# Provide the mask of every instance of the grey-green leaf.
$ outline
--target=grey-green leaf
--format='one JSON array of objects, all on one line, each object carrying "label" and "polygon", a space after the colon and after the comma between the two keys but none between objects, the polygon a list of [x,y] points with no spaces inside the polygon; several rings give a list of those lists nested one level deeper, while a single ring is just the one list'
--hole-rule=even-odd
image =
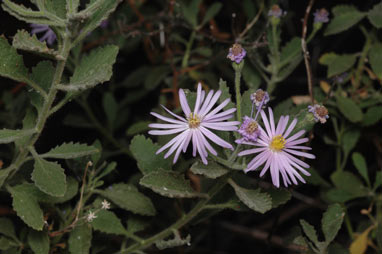
[{"label": "grey-green leaf", "polygon": [[368,174],[366,162],[364,158],[360,153],[356,152],[355,151],[352,155],[352,158],[354,166],[356,167],[360,175],[364,178],[368,185],[370,185],[370,182]]},{"label": "grey-green leaf", "polygon": [[73,254],[89,254],[90,246],[91,248],[92,230],[89,224],[84,223],[86,224],[78,225],[70,232],[68,243],[70,253]]},{"label": "grey-green leaf", "polygon": [[352,100],[346,97],[340,96],[336,96],[338,107],[341,112],[346,118],[352,122],[360,122],[363,118],[363,114],[361,110],[357,104]]},{"label": "grey-green leaf", "polygon": [[27,136],[31,135],[36,131],[33,129],[25,129],[17,130],[3,129],[1,130],[0,131],[0,144],[9,143],[24,137]]},{"label": "grey-green leaf", "polygon": [[368,195],[368,191],[360,180],[360,179],[350,172],[346,171],[337,171],[331,175],[331,179],[334,184],[338,189],[343,190],[351,194],[355,197],[359,197]]},{"label": "grey-green leaf", "polygon": [[271,197],[272,199],[272,208],[275,208],[288,202],[291,198],[291,192],[286,189],[270,189],[266,191]]},{"label": "grey-green leaf", "polygon": [[98,192],[103,196],[107,198],[119,207],[137,214],[149,216],[155,216],[156,212],[155,208],[150,199],[138,191],[138,190],[135,186],[128,184],[118,183],[120,184],[115,184],[105,190]]},{"label": "grey-green leaf", "polygon": [[97,216],[91,223],[93,229],[109,234],[124,235],[126,234],[126,230],[123,226],[119,219],[113,212],[105,210],[101,210],[95,215]]},{"label": "grey-green leaf", "polygon": [[[375,106],[368,108],[368,109],[364,115],[364,117],[362,123],[363,126],[370,126],[375,124],[379,122],[382,118],[382,106]],[[381,64],[382,66],[382,63]]]},{"label": "grey-green leaf", "polygon": [[327,244],[328,244],[332,241],[333,241],[338,232],[341,227],[345,214],[342,208],[339,204],[331,204],[323,215],[322,222],[322,228],[325,238]]},{"label": "grey-green leaf", "polygon": [[57,197],[64,197],[66,190],[66,176],[63,169],[58,163],[54,162],[50,162],[43,159],[38,156],[35,160],[34,169],[32,173],[32,179],[37,187],[42,191],[50,195]]},{"label": "grey-green leaf", "polygon": [[224,175],[229,172],[228,170],[219,164],[215,162],[209,162],[208,166],[203,164],[199,162],[196,162],[192,165],[191,170],[195,175],[196,174],[202,175],[208,178],[215,179]]},{"label": "grey-green leaf", "polygon": [[361,12],[355,7],[351,5],[336,5],[332,10],[334,16],[327,27],[324,33],[325,36],[339,33],[348,29],[360,21],[366,14],[366,13]]},{"label": "grey-green leaf", "polygon": [[11,47],[8,42],[6,38],[0,35],[0,76],[1,76],[13,79],[17,81],[24,82],[28,81],[28,71],[24,64],[22,56],[18,55],[15,48]]},{"label": "grey-green leaf", "polygon": [[357,59],[356,54],[344,54],[342,55],[336,55],[336,56],[328,65],[327,77],[333,77],[333,76],[341,74],[349,70],[355,64],[356,60]]},{"label": "grey-green leaf", "polygon": [[357,143],[360,136],[360,132],[359,129],[348,129],[350,130],[346,130],[343,136],[342,147],[343,147],[345,158],[355,146]]},{"label": "grey-green leaf", "polygon": [[76,91],[85,89],[93,87],[99,84],[104,82],[109,81],[112,75],[112,67],[116,60],[116,57],[118,53],[118,47],[113,45],[106,45],[108,46],[101,47],[94,50],[88,55],[84,56],[80,63],[76,68],[73,75],[70,79],[70,84],[66,85],[61,85],[59,88],[66,91]]},{"label": "grey-green leaf", "polygon": [[302,220],[304,219],[300,220],[300,224],[302,227],[304,232],[312,242],[316,245],[319,243],[316,231],[314,227],[304,220]]},{"label": "grey-green leaf", "polygon": [[370,48],[369,53],[368,55],[370,64],[373,71],[377,76],[380,79],[382,79],[382,44],[378,44],[375,44]]},{"label": "grey-green leaf", "polygon": [[131,142],[130,149],[134,157],[137,161],[138,167],[143,174],[147,174],[160,168],[167,170],[171,170],[171,161],[164,159],[162,154],[156,154],[156,151],[159,150],[160,146],[153,143],[148,137],[147,139],[142,135],[138,135],[133,138]]},{"label": "grey-green leaf", "polygon": [[29,245],[35,254],[49,254],[50,246],[50,242],[49,237],[47,233],[43,231],[39,231],[31,230],[30,231],[27,238],[28,242]]},{"label": "grey-green leaf", "polygon": [[16,34],[13,38],[12,46],[16,48],[17,49],[28,51],[34,53],[40,53],[46,55],[51,56],[57,59],[63,58],[59,56],[57,51],[54,50],[47,47],[46,42],[41,42],[36,36],[36,35],[31,36],[27,31],[23,30],[18,30]]},{"label": "grey-green leaf", "polygon": [[1,217],[0,220],[0,233],[13,239],[17,239],[17,237],[15,231],[14,226],[11,220],[7,218],[3,217]]},{"label": "grey-green leaf", "polygon": [[10,192],[13,199],[12,203],[13,207],[17,214],[27,225],[36,230],[41,231],[43,227],[44,223],[43,212],[40,207],[36,199],[27,192],[22,188],[18,188],[22,185],[11,187]]},{"label": "grey-green leaf", "polygon": [[126,134],[130,136],[131,136],[144,132],[148,131],[150,128],[147,126],[152,122],[146,121],[141,121],[133,124],[127,129]]},{"label": "grey-green leaf", "polygon": [[233,187],[238,198],[246,205],[253,210],[258,212],[260,213],[264,213],[268,211],[272,208],[272,201],[271,196],[267,193],[261,193],[259,189],[254,190],[250,189],[246,189],[239,186],[234,182],[232,180],[228,183]]},{"label": "grey-green leaf", "polygon": [[372,24],[377,28],[379,29],[382,28],[382,2],[381,2],[377,4],[370,10],[369,11],[367,15],[370,22]]},{"label": "grey-green leaf", "polygon": [[143,186],[149,188],[155,192],[161,195],[172,198],[186,198],[203,197],[204,195],[193,190],[190,184],[189,180],[185,179],[183,174],[177,172],[160,169],[152,172],[142,177],[139,183]]},{"label": "grey-green leaf", "polygon": [[95,147],[84,144],[69,142],[71,143],[64,143],[59,146],[57,146],[48,152],[44,154],[43,154],[39,156],[45,158],[66,159],[70,159],[94,154],[99,152],[99,150]]}]

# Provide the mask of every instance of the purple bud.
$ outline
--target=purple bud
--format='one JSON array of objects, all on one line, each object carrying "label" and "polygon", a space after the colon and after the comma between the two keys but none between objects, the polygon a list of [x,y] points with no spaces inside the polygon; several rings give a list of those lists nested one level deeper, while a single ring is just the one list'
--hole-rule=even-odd
[{"label": "purple bud", "polygon": [[308,111],[314,115],[314,118],[316,122],[320,121],[322,124],[325,123],[328,118],[329,118],[328,111],[326,108],[326,107],[316,104],[313,106],[308,106]]},{"label": "purple bud", "polygon": [[257,106],[255,107],[259,107],[263,100],[263,106],[266,105],[269,100],[269,94],[261,89],[257,89],[256,92],[250,95],[250,98],[252,102],[253,103]]},{"label": "purple bud", "polygon": [[324,8],[320,9],[317,9],[315,13],[313,14],[314,16],[314,23],[325,23],[329,22],[329,12]]},{"label": "purple bud", "polygon": [[236,43],[229,49],[229,53],[227,56],[230,60],[237,63],[238,64],[243,60],[246,55],[246,51],[245,50],[240,44]]}]

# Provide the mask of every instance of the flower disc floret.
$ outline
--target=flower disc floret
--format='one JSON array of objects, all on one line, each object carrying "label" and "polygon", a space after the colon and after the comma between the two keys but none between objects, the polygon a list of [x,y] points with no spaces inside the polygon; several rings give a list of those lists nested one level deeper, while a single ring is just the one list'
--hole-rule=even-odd
[{"label": "flower disc floret", "polygon": [[298,184],[297,179],[304,183],[306,181],[301,177],[300,173],[309,176],[310,174],[306,169],[309,165],[294,156],[300,156],[312,159],[316,157],[309,153],[298,151],[300,149],[307,150],[311,150],[311,148],[306,146],[301,146],[300,144],[307,142],[309,138],[300,138],[305,133],[304,129],[292,135],[291,134],[297,123],[297,119],[294,119],[288,126],[289,120],[289,116],[281,116],[276,126],[274,121],[272,109],[269,107],[269,120],[263,110],[261,114],[265,129],[259,126],[260,131],[260,135],[255,143],[249,142],[244,142],[244,144],[253,145],[257,148],[242,151],[237,155],[242,156],[252,154],[257,154],[248,164],[245,172],[253,171],[263,165],[264,165],[259,176],[263,176],[269,169],[271,174],[273,184],[278,188],[280,185],[280,174],[281,174],[284,185],[287,186],[291,184]]},{"label": "flower disc floret", "polygon": [[240,44],[236,43],[232,45],[232,46],[229,50],[227,57],[228,58],[232,61],[237,63],[238,64],[243,60],[246,55],[246,51]]},{"label": "flower disc floret", "polygon": [[216,151],[209,142],[210,141],[224,148],[233,150],[233,146],[209,130],[236,131],[240,122],[236,121],[226,121],[234,116],[235,108],[220,112],[231,100],[226,98],[218,107],[213,108],[222,93],[219,89],[216,93],[212,90],[207,93],[203,91],[200,82],[197,89],[197,95],[194,109],[192,112],[189,106],[184,91],[180,88],[179,95],[180,102],[185,118],[175,114],[163,106],[166,111],[176,119],[166,117],[153,112],[151,114],[161,120],[168,122],[164,124],[158,123],[149,124],[149,127],[158,129],[156,130],[150,130],[148,134],[155,135],[161,135],[178,134],[156,152],[158,154],[167,149],[169,149],[164,156],[166,158],[175,152],[173,163],[177,161],[181,151],[186,152],[189,143],[192,142],[193,148],[193,156],[195,157],[198,152],[204,164],[208,164],[207,160],[208,152],[217,155]]},{"label": "flower disc floret", "polygon": [[258,123],[256,120],[247,116],[244,116],[243,120],[243,124],[240,127],[238,131],[242,138],[235,141],[237,143],[241,144],[244,142],[255,142],[260,134],[260,131]]}]

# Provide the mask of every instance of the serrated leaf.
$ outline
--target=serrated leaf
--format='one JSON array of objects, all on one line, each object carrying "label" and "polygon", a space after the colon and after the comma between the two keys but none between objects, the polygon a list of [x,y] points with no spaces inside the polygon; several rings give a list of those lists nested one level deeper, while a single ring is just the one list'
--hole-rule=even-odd
[{"label": "serrated leaf", "polygon": [[322,222],[322,230],[324,234],[327,245],[328,244],[333,241],[338,232],[341,227],[345,214],[342,208],[339,204],[333,204],[332,206],[331,204],[323,215]]},{"label": "serrated leaf", "polygon": [[172,198],[188,198],[205,196],[193,190],[190,184],[189,180],[185,179],[183,174],[177,172],[164,170],[163,169],[159,169],[152,172],[142,177],[139,182],[141,185],[146,187],[161,195]]},{"label": "serrated leaf", "polygon": [[352,155],[352,160],[354,165],[357,169],[360,175],[364,178],[368,185],[370,185],[370,182],[367,169],[367,165],[365,160],[363,156],[359,153],[358,152],[354,152]]},{"label": "serrated leaf", "polygon": [[370,49],[368,55],[370,64],[373,71],[379,79],[382,79],[382,44],[374,44]]},{"label": "serrated leaf", "polygon": [[0,169],[0,189],[4,183],[4,182],[8,176],[11,171],[15,169],[12,168],[9,168],[5,169]]},{"label": "serrated leaf", "polygon": [[223,6],[222,3],[218,2],[216,2],[212,4],[207,10],[200,25],[198,26],[200,27],[204,26],[204,25],[216,15],[217,15],[220,10],[222,7]]},{"label": "serrated leaf", "polygon": [[98,48],[94,50],[89,54],[83,57],[79,65],[76,67],[72,77],[70,79],[70,84],[65,85],[61,85],[59,88],[66,91],[75,91],[82,90],[96,86],[96,85],[104,82],[109,81],[112,75],[112,67],[116,60],[116,57],[118,53],[118,47],[113,45],[106,45],[108,46]]},{"label": "serrated leaf", "polygon": [[382,28],[382,2],[379,3],[373,6],[374,7],[370,10],[369,11],[367,15],[370,22],[372,24],[377,28],[379,29]]},{"label": "serrated leaf", "polygon": [[375,106],[368,108],[368,109],[364,115],[364,117],[362,123],[363,126],[370,126],[375,124],[379,122],[382,118],[382,106]]},{"label": "serrated leaf", "polygon": [[286,203],[290,200],[292,195],[291,195],[290,191],[289,191],[285,189],[270,189],[266,191],[270,196],[272,200],[272,208],[275,208]]},{"label": "serrated leaf", "polygon": [[54,162],[50,162],[43,159],[39,157],[35,157],[34,169],[32,173],[32,179],[37,187],[43,192],[53,196],[59,197],[63,197],[66,191],[66,176],[63,169],[58,163]]},{"label": "serrated leaf", "polygon": [[364,186],[360,179],[350,172],[346,171],[336,171],[331,175],[331,179],[334,185],[339,189],[347,192],[353,195],[353,197],[359,197],[368,195],[368,191],[367,190]]},{"label": "serrated leaf", "polygon": [[0,234],[2,234],[9,237],[13,239],[17,239],[17,237],[15,231],[14,226],[11,220],[7,218],[3,217],[1,217],[0,220]]},{"label": "serrated leaf", "polygon": [[366,14],[362,12],[361,12],[355,7],[351,5],[336,5],[332,10],[334,16],[331,20],[324,33],[325,36],[339,33],[348,29],[360,21]]},{"label": "serrated leaf", "polygon": [[336,98],[338,107],[341,112],[346,118],[352,122],[360,122],[363,118],[363,114],[361,110],[357,104],[352,100],[348,98],[341,96],[337,96]]},{"label": "serrated leaf", "polygon": [[11,188],[10,192],[13,198],[12,205],[17,214],[27,225],[36,230],[41,231],[43,227],[44,223],[43,212],[40,207],[36,199],[27,192],[25,192],[19,185]]},{"label": "serrated leaf", "polygon": [[246,189],[239,186],[234,182],[230,180],[229,184],[233,187],[238,198],[246,205],[253,210],[263,214],[264,213],[268,211],[272,208],[272,201],[270,195],[266,193],[261,193],[259,189],[254,190],[250,189]]},{"label": "serrated leaf", "polygon": [[330,59],[331,61],[328,65],[327,77],[333,77],[333,76],[341,74],[347,71],[351,68],[352,68],[355,63],[357,58],[355,54],[345,54],[341,55],[335,55],[337,56],[332,58],[334,59]]},{"label": "serrated leaf", "polygon": [[155,208],[150,199],[138,191],[138,190],[135,186],[128,184],[119,183],[113,185],[107,189],[99,192],[103,196],[107,198],[119,207],[137,214],[149,216],[155,216],[156,212]]},{"label": "serrated leaf", "polygon": [[366,229],[366,230],[356,237],[354,241],[351,244],[349,250],[350,250],[350,254],[363,254],[366,252],[368,244],[368,238],[369,232],[375,227],[373,225]]},{"label": "serrated leaf", "polygon": [[17,49],[28,51],[34,53],[40,53],[45,55],[52,56],[57,59],[61,59],[57,51],[54,50],[47,47],[46,42],[41,42],[36,36],[36,35],[31,36],[27,31],[23,30],[18,30],[16,34],[13,38],[12,46]]},{"label": "serrated leaf", "polygon": [[229,89],[227,85],[227,82],[221,79],[219,81],[219,90],[222,92],[220,97],[219,99],[219,103],[221,103],[228,98],[231,100],[226,106],[225,108],[232,108],[236,107],[234,103],[232,101],[232,97],[230,93]]},{"label": "serrated leaf", "polygon": [[40,157],[47,158],[65,159],[69,159],[81,157],[94,154],[99,152],[100,151],[96,148],[85,144],[75,143],[69,142],[71,143],[64,143],[59,146],[57,146],[48,152],[44,154],[40,155]]},{"label": "serrated leaf", "polygon": [[156,151],[159,150],[160,146],[153,143],[148,137],[147,139],[142,135],[136,135],[132,140],[130,145],[130,149],[134,157],[137,161],[139,170],[145,175],[160,168],[167,170],[171,170],[171,161],[163,158],[161,154],[156,155]]},{"label": "serrated leaf", "polygon": [[5,37],[0,36],[0,76],[1,76],[16,80],[16,81],[25,82],[28,80],[28,71],[24,64],[22,56],[18,55],[15,48],[11,47]]},{"label": "serrated leaf", "polygon": [[195,174],[203,175],[208,178],[215,179],[224,175],[229,172],[228,170],[219,164],[215,162],[209,162],[208,165],[205,165],[199,162],[195,162],[192,166],[191,168],[191,172]]},{"label": "serrated leaf", "polygon": [[113,212],[105,210],[100,210],[97,214],[95,219],[90,223],[92,225],[93,229],[109,234],[124,235],[126,234],[126,230],[123,226],[119,219]]},{"label": "serrated leaf", "polygon": [[304,232],[313,243],[317,246],[319,243],[317,235],[317,233],[314,227],[304,220],[300,220],[300,224],[302,227]]},{"label": "serrated leaf", "polygon": [[78,225],[70,232],[68,243],[69,247],[69,252],[72,254],[89,254],[89,252],[91,245],[92,235],[92,231],[91,226],[85,223],[86,224]]},{"label": "serrated leaf", "polygon": [[[50,61],[41,61],[34,67],[32,69],[31,79],[37,84],[45,91],[48,92],[52,82],[55,71],[55,69]],[[44,102],[44,97],[38,92],[34,90],[27,94],[30,96],[32,105],[36,107],[37,111],[40,112],[43,106]]]},{"label": "serrated leaf", "polygon": [[36,131],[33,129],[25,129],[17,130],[3,129],[1,130],[0,131],[0,144],[9,143],[22,138],[26,136],[32,135]]},{"label": "serrated leaf", "polygon": [[160,65],[162,66],[157,66],[152,68],[149,73],[146,73],[146,77],[144,83],[144,85],[145,89],[149,91],[155,89],[171,71],[171,70],[168,65]]},{"label": "serrated leaf", "polygon": [[32,250],[35,254],[49,254],[50,246],[50,242],[48,234],[46,232],[40,231],[31,230],[28,235],[27,239],[28,243]]}]

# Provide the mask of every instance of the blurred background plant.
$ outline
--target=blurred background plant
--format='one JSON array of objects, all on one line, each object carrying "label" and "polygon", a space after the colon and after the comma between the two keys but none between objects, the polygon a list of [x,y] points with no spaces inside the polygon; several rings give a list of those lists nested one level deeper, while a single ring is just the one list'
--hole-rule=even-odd
[{"label": "blurred background plant", "polygon": [[[1,89],[0,100],[1,147],[0,192],[0,248],[3,253],[156,253],[299,253],[382,253],[382,137],[380,132],[382,115],[382,2],[374,0],[350,3],[346,1],[284,1],[126,0],[9,1],[3,0],[1,13],[0,62]],[[229,106],[240,106],[240,116],[251,115],[250,95],[260,88],[267,91],[276,119],[287,114],[296,116],[301,124],[296,127],[308,130],[314,160],[309,162],[311,177],[304,177],[308,184],[277,189],[272,186],[270,177],[258,178],[258,172],[239,174],[245,160],[229,161],[211,158],[207,168],[186,152],[175,165],[155,153],[170,137],[148,137],[148,124],[155,121],[150,112],[165,113],[159,104],[163,104],[177,114],[181,112],[178,94],[179,88],[195,91],[199,81],[205,90],[223,90],[220,102],[229,97],[233,101]],[[247,53],[240,70],[234,70],[227,53],[234,43],[239,43]],[[307,107],[316,103],[325,106],[330,115],[325,124],[314,124]],[[235,137],[220,133],[221,137],[232,142]],[[191,102],[196,94],[187,92]],[[230,156],[222,148],[218,154]],[[47,39],[48,46],[39,40]]]}]

